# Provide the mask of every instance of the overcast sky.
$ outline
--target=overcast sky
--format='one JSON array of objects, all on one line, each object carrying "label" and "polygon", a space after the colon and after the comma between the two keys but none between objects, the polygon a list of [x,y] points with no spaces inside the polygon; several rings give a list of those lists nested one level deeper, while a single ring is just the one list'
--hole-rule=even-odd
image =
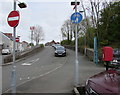
[{"label": "overcast sky", "polygon": [[[30,26],[33,26],[38,25],[42,26],[45,36],[45,40],[41,42],[43,43],[54,40],[56,41],[60,41],[61,37],[60,29],[65,20],[70,19],[71,14],[75,11],[73,11],[73,6],[70,5],[70,2],[73,0],[18,0],[27,4],[27,8],[25,9],[20,9],[17,5],[17,10],[21,11],[20,12],[20,20],[19,24],[17,28],[17,36],[18,34],[21,38],[21,41],[25,41],[30,42]],[[13,29],[8,25],[7,21],[7,17],[9,13],[13,10],[13,0],[0,0],[0,13],[3,13],[1,14],[0,15],[0,22],[2,26],[1,25],[0,31],[4,32],[5,33],[13,33]],[[88,0],[85,0],[86,6],[86,7],[89,6]],[[78,6],[79,11],[80,10],[82,9],[81,6]]]}]

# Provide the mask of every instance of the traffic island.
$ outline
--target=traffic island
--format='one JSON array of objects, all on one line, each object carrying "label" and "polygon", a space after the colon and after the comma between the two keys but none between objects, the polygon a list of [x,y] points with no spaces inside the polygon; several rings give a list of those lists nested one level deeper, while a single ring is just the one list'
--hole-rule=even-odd
[{"label": "traffic island", "polygon": [[73,90],[73,95],[85,95],[85,86],[81,86],[79,87],[75,87]]}]

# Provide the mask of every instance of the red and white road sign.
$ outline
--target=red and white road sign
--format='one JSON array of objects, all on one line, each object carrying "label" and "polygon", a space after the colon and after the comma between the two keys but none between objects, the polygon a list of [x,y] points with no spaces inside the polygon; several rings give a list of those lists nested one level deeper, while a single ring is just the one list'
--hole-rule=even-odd
[{"label": "red and white road sign", "polygon": [[31,26],[30,29],[32,31],[36,28],[33,26]]},{"label": "red and white road sign", "polygon": [[19,42],[19,38],[16,38],[16,42]]},{"label": "red and white road sign", "polygon": [[11,11],[13,12],[9,12],[11,13],[9,14],[7,19],[8,23],[11,27],[16,27],[17,26],[19,22],[20,16],[18,11]]}]

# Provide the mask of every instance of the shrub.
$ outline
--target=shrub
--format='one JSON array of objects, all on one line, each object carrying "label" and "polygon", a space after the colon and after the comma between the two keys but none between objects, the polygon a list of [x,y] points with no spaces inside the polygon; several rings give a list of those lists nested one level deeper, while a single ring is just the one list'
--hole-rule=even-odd
[{"label": "shrub", "polygon": [[40,47],[44,47],[44,44],[40,44]]}]

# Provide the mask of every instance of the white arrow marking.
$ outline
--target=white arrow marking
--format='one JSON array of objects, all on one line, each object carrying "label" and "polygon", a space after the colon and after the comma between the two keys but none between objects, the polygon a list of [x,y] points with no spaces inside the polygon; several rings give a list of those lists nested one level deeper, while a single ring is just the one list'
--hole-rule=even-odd
[{"label": "white arrow marking", "polygon": [[21,65],[32,65],[29,63],[24,63]]},{"label": "white arrow marking", "polygon": [[21,65],[24,65],[29,66],[38,61],[39,59],[38,57],[37,59],[30,61],[26,63],[22,63]]}]

